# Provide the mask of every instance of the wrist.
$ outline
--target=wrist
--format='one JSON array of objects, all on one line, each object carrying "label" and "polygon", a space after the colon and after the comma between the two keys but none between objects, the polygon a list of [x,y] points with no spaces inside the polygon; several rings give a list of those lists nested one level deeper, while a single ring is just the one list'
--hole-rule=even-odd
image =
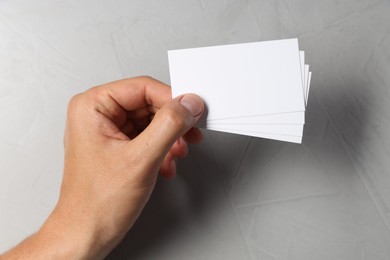
[{"label": "wrist", "polygon": [[50,243],[57,253],[50,259],[102,259],[122,240],[125,233],[122,235],[110,228],[110,225],[104,225],[106,222],[104,216],[100,216],[94,210],[90,209],[81,210],[82,207],[76,207],[70,203],[62,201],[56,207],[39,231],[38,234],[45,243]]},{"label": "wrist", "polygon": [[36,235],[38,241],[48,249],[47,252],[48,259],[87,259],[91,258],[90,253],[94,243],[93,238],[93,231],[84,226],[76,225],[79,223],[71,223],[72,219],[67,219],[66,216],[62,216],[55,211],[49,217]]},{"label": "wrist", "polygon": [[52,254],[48,259],[103,259],[111,248],[107,248],[107,243],[101,239],[101,232],[93,219],[80,213],[72,209],[57,206],[38,232],[37,235],[42,244],[47,245],[51,248],[50,253]]},{"label": "wrist", "polygon": [[0,257],[2,259],[24,259],[96,259],[103,259],[104,255],[100,255],[96,249],[93,233],[82,227],[76,228],[76,225],[70,224],[69,223],[68,219],[61,217],[56,209],[49,217],[42,226],[40,230],[26,239],[17,246]]}]

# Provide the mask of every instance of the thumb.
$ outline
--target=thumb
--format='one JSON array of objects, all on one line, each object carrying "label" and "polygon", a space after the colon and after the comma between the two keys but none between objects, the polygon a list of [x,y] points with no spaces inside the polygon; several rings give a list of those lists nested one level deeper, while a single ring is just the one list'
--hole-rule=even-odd
[{"label": "thumb", "polygon": [[146,163],[160,163],[176,140],[183,135],[193,127],[202,115],[204,108],[204,104],[202,100],[199,96],[192,94],[188,94],[178,97],[163,106],[155,115],[148,127],[131,142],[137,147],[142,148],[143,159],[144,159]]}]

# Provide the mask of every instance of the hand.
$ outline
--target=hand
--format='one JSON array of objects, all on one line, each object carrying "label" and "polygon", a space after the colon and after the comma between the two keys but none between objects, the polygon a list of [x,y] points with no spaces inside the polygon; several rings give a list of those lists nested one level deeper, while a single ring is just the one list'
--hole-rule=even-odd
[{"label": "hand", "polygon": [[[103,258],[120,242],[134,223],[148,200],[155,185],[158,173],[171,179],[176,173],[176,158],[185,156],[187,152],[187,143],[198,143],[203,139],[199,129],[192,128],[203,113],[204,107],[202,100],[196,95],[188,94],[172,100],[170,87],[149,77],[139,77],[117,81],[96,87],[72,98],[68,107],[68,115],[64,141],[65,153],[64,173],[59,201],[53,212],[38,233],[30,238],[30,243],[42,248],[42,244],[52,249],[49,258]],[[23,242],[19,247],[23,248]]]}]

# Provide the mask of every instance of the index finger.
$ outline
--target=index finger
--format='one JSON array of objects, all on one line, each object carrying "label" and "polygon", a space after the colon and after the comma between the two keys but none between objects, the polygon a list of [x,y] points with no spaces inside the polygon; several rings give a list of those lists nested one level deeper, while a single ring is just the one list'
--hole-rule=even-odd
[{"label": "index finger", "polygon": [[110,97],[120,106],[127,111],[131,111],[146,107],[154,107],[158,109],[168,102],[172,99],[171,92],[171,88],[167,85],[153,78],[146,76],[139,77],[131,78],[111,82],[97,87],[98,91],[102,94]]},{"label": "index finger", "polygon": [[89,106],[112,121],[116,125],[119,127],[123,125],[127,120],[127,116],[132,113],[151,114],[156,113],[161,107],[172,99],[171,94],[171,90],[169,86],[159,81],[147,76],[137,77],[115,81],[98,86],[97,86],[86,92],[84,96],[87,98]]}]

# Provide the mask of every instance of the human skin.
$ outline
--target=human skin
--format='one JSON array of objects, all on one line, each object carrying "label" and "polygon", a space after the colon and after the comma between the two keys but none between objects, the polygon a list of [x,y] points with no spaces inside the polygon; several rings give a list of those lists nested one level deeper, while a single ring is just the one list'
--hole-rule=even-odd
[{"label": "human skin", "polygon": [[202,139],[202,134],[199,129],[193,127],[204,111],[204,104],[198,96],[189,94],[172,99],[170,87],[150,77],[137,77],[117,81],[95,87],[73,97],[68,106],[67,121],[64,139],[64,171],[59,200],[53,211],[38,232],[29,237],[14,248],[2,255],[0,259],[102,259],[121,241],[137,219],[152,193],[159,173],[169,179],[176,175],[176,158],[186,156],[188,148],[186,143],[199,143]]}]

